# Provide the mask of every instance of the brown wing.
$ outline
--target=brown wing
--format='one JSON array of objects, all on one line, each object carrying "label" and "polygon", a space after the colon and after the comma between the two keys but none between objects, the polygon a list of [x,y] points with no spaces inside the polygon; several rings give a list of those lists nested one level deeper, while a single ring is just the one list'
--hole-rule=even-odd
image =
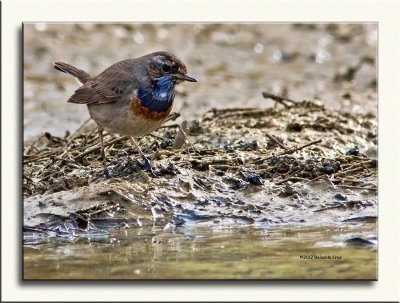
[{"label": "brown wing", "polygon": [[77,89],[74,93],[69,99],[68,102],[72,103],[85,104],[98,104],[109,103],[117,101],[120,96],[112,91],[108,87],[103,84],[93,80],[94,81],[89,81],[84,85]]},{"label": "brown wing", "polygon": [[95,77],[88,81],[82,86],[75,91],[68,101],[68,102],[72,103],[85,104],[101,104],[115,102],[121,98],[121,96],[129,90],[132,90],[134,83],[134,79],[130,74],[120,71],[116,72],[110,71],[107,73],[103,73],[96,77]]}]

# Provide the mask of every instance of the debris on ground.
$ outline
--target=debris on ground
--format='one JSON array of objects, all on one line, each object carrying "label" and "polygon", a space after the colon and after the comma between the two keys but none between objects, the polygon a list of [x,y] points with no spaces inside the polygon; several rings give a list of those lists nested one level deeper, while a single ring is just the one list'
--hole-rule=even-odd
[{"label": "debris on ground", "polygon": [[155,179],[142,170],[143,164],[137,151],[130,144],[128,138],[110,134],[104,136],[108,168],[113,177],[109,180],[104,179],[97,129],[82,130],[60,137],[45,133],[24,144],[23,177],[24,212],[24,225],[27,230],[48,230],[58,220],[71,223],[74,231],[107,226],[116,227],[145,224],[180,222],[191,220],[220,220],[228,222],[242,221],[247,223],[336,222],[357,215],[373,216],[376,212],[377,192],[377,120],[374,115],[331,111],[316,101],[295,101],[264,92],[264,97],[276,100],[278,106],[273,108],[247,108],[213,109],[205,113],[201,120],[190,121],[181,125],[175,124],[164,125],[151,135],[140,138],[139,144],[152,163]]}]

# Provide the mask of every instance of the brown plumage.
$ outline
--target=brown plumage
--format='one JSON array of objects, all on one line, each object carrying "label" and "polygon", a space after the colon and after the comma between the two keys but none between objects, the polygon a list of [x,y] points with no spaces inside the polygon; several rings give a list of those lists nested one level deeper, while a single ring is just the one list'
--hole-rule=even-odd
[{"label": "brown plumage", "polygon": [[67,102],[81,104],[98,104],[114,102],[121,96],[116,93],[105,84],[108,82],[103,82],[101,78],[91,77],[88,73],[69,64],[62,62],[54,62],[53,64],[54,68],[58,70],[71,75],[78,79],[83,85],[75,91],[73,95],[69,98]]},{"label": "brown plumage", "polygon": [[[172,109],[175,85],[183,81],[197,82],[187,75],[185,64],[172,54],[167,52],[156,52],[137,58],[123,60],[110,66],[97,76],[93,76],[82,70],[64,62],[53,62],[54,68],[77,78],[82,85],[73,94],[67,102],[87,105],[91,118],[98,124],[105,177],[110,177],[105,162],[104,147],[102,137],[103,129],[109,132],[131,136],[135,145],[134,137],[150,133],[162,125]],[[145,161],[145,165],[152,174],[151,167],[148,160],[139,149]]]}]

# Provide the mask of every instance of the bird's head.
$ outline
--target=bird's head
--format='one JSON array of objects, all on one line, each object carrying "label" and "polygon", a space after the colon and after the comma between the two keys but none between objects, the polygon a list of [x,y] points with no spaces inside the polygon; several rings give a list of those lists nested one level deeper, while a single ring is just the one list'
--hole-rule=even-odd
[{"label": "bird's head", "polygon": [[172,84],[177,84],[183,81],[196,82],[197,80],[187,75],[187,70],[185,64],[175,56],[173,54],[166,52],[158,52],[147,55],[147,70],[152,80],[163,80],[172,82]]}]

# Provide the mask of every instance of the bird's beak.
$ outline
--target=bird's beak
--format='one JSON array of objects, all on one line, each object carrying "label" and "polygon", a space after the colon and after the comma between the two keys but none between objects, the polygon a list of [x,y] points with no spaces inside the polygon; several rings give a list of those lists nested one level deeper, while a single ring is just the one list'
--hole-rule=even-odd
[{"label": "bird's beak", "polygon": [[176,74],[173,76],[177,79],[184,81],[193,82],[197,82],[197,80],[187,75],[177,74]]}]

